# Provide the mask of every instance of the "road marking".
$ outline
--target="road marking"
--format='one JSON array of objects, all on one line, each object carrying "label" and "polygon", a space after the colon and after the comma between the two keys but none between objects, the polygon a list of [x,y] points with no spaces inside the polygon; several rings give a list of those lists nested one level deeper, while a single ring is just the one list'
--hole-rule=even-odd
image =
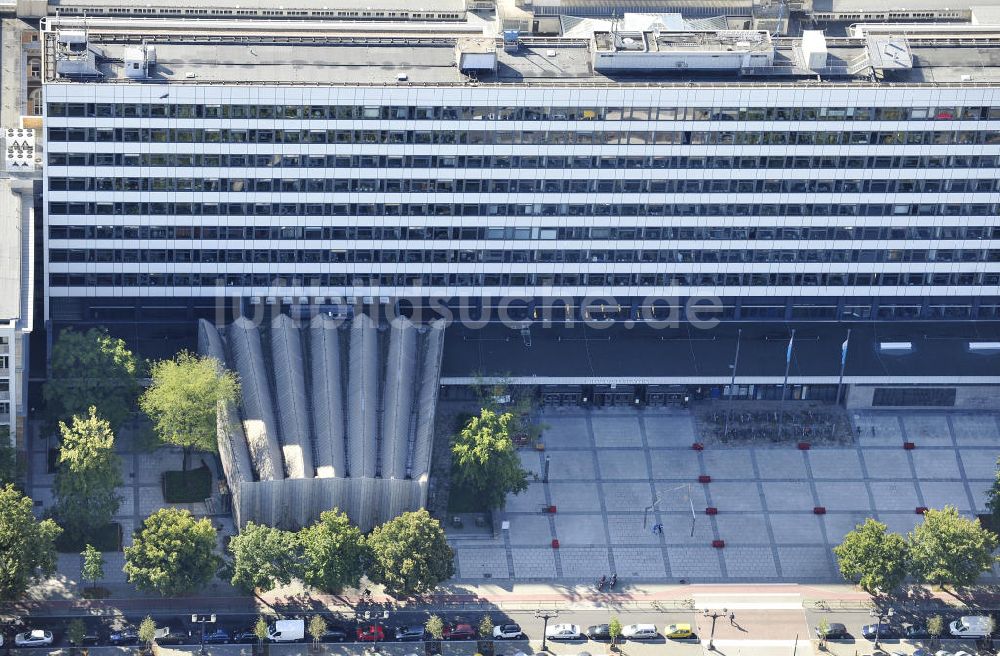
[{"label": "road marking", "polygon": [[[716,646],[734,646],[757,647],[791,647],[797,645],[802,646],[810,644],[810,640],[806,639],[794,640],[744,640],[722,639],[717,639],[711,642]],[[702,640],[702,645],[707,645],[709,640]]]},{"label": "road marking", "polygon": [[705,610],[720,609],[724,608],[728,610],[802,610],[802,602],[726,602],[722,601],[701,603],[696,600],[694,606],[696,610]]}]

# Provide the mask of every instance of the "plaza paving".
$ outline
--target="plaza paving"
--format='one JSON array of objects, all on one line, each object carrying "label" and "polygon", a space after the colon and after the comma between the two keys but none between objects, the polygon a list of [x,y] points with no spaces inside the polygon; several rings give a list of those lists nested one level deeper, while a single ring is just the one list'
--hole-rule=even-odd
[{"label": "plaza paving", "polygon": [[[505,512],[510,527],[496,540],[453,532],[459,579],[468,581],[593,580],[602,573],[617,572],[621,580],[712,582],[840,581],[830,549],[859,522],[874,516],[895,532],[908,533],[922,519],[916,508],[953,505],[966,515],[983,512],[1000,448],[998,415],[982,412],[855,412],[851,418],[859,432],[854,445],[797,450],[796,446],[710,446],[700,452],[690,448],[698,440],[690,413],[683,410],[605,410],[559,409],[542,414],[544,452],[520,450],[523,465],[538,476],[523,494],[509,498]],[[542,482],[545,457],[550,459],[549,483]],[[713,540],[725,540],[725,549],[712,548]],[[697,482],[702,473],[712,477],[708,485]],[[542,512],[543,506],[556,505],[556,514]],[[705,507],[719,508],[716,516],[705,515]],[[915,442],[915,450],[904,450],[903,442]],[[825,507],[826,515],[813,514],[815,507]],[[663,524],[662,534],[651,531],[655,524]]]}]

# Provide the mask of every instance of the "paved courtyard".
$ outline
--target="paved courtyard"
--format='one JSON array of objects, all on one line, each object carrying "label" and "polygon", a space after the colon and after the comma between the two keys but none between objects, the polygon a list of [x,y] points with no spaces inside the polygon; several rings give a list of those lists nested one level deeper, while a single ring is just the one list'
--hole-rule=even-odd
[{"label": "paved courtyard", "polygon": [[[499,539],[455,535],[459,580],[592,580],[603,573],[617,572],[622,580],[665,581],[840,581],[830,549],[859,522],[874,516],[895,532],[907,533],[922,519],[916,508],[953,505],[966,515],[985,512],[986,490],[990,487],[1000,446],[998,415],[981,412],[856,412],[851,419],[860,432],[854,446],[797,450],[796,445],[748,447],[711,446],[698,453],[690,447],[697,440],[691,414],[683,410],[604,410],[558,409],[543,414],[545,451],[521,450],[523,465],[538,476],[526,492],[507,500],[508,529]],[[545,458],[549,459],[549,483],[542,482]],[[699,474],[712,476],[709,484],[698,483]],[[712,548],[713,540],[725,540],[725,548]],[[706,507],[717,507],[718,515],[705,515]],[[915,442],[915,450],[904,450],[903,442]],[[816,506],[827,509],[824,515],[814,514]],[[554,504],[556,514],[541,511]],[[662,523],[662,534],[652,529]]]}]

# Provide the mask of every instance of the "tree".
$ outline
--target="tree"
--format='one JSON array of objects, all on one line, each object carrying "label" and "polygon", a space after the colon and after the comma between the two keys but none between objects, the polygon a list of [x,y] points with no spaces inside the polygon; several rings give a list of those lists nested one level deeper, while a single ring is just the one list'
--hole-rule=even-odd
[{"label": "tree", "polygon": [[622,626],[617,616],[611,616],[608,629],[612,647],[613,647],[617,644],[617,640],[622,636]]},{"label": "tree", "polygon": [[863,590],[869,593],[888,593],[896,589],[906,577],[906,543],[902,536],[888,531],[886,525],[870,518],[846,535],[841,544],[833,548],[842,575],[845,579],[857,582]]},{"label": "tree", "polygon": [[824,617],[819,622],[816,628],[818,636],[820,640],[820,647],[825,648],[828,636],[830,632],[830,625],[827,619]]},{"label": "tree", "polygon": [[151,616],[147,615],[140,623],[137,630],[137,634],[139,641],[146,645],[147,650],[150,649],[156,637],[157,626],[155,622]]},{"label": "tree", "polygon": [[102,552],[88,543],[81,554],[83,562],[81,574],[81,578],[86,581],[90,581],[93,585],[93,589],[96,590],[98,582],[103,579],[105,575],[104,568],[105,561]]},{"label": "tree", "polygon": [[188,471],[191,450],[217,452],[217,405],[235,401],[239,393],[239,383],[235,374],[227,370],[214,358],[181,351],[174,359],[158,361],[151,366],[151,383],[140,399],[140,407],[152,419],[154,431],[162,441],[182,447],[184,451],[183,470]]},{"label": "tree", "polygon": [[86,626],[82,619],[76,618],[69,622],[66,632],[67,640],[74,649],[74,651],[83,644],[83,641],[86,634]]},{"label": "tree", "polygon": [[55,478],[54,490],[57,498],[53,513],[70,536],[75,539],[91,537],[97,531],[108,524],[120,505],[122,499],[115,490],[123,484],[120,459],[114,452],[114,436],[109,422],[97,416],[95,407],[91,405],[86,418],[73,417],[71,427],[61,421],[59,425],[62,438],[58,461],[59,468]]},{"label": "tree", "polygon": [[947,585],[960,587],[972,584],[985,571],[990,570],[996,559],[993,554],[997,547],[997,539],[995,535],[981,526],[978,520],[963,518],[953,506],[947,506],[942,510],[929,510],[924,516],[924,521],[911,532],[908,538],[911,567],[914,574],[924,582],[935,584],[942,588]]},{"label": "tree", "polygon": [[142,590],[156,591],[166,596],[174,596],[197,591],[213,578],[218,562],[215,550],[217,534],[209,519],[195,520],[189,511],[175,508],[162,508],[146,518],[141,529],[134,534],[132,547],[125,547],[125,564],[123,569],[129,581]]},{"label": "tree", "polygon": [[425,623],[425,629],[430,636],[436,640],[442,640],[444,632],[444,624],[442,618],[436,614],[432,614]]},{"label": "tree", "polygon": [[430,516],[425,508],[414,512],[407,512],[375,528],[366,539],[372,554],[373,561],[369,573],[369,578],[384,585],[390,593],[409,595],[428,591],[454,575],[454,554],[438,521]]},{"label": "tree", "polygon": [[313,639],[314,646],[318,645],[327,630],[327,624],[323,617],[317,614],[316,615],[312,615],[308,623],[308,633]]},{"label": "tree", "polygon": [[934,645],[937,645],[940,637],[943,633],[945,628],[945,623],[943,617],[940,615],[935,615],[928,618],[926,626],[928,634],[931,636]]},{"label": "tree", "polygon": [[39,522],[32,513],[33,501],[9,484],[0,488],[0,566],[0,600],[14,600],[21,596],[33,582],[55,572],[56,556],[54,542],[63,530],[50,518]]},{"label": "tree", "polygon": [[482,618],[479,625],[479,635],[484,639],[492,639],[493,636],[494,624],[490,615],[486,613]]},{"label": "tree", "polygon": [[98,405],[113,428],[119,427],[129,415],[139,389],[137,381],[138,362],[123,340],[111,337],[104,328],[92,328],[83,334],[68,327],[60,333],[52,348],[51,374],[43,389],[43,397],[53,420],[64,421],[75,415],[85,415],[90,405]]},{"label": "tree", "polygon": [[253,634],[257,637],[259,646],[268,638],[268,625],[262,616],[258,616],[257,620],[253,628]]},{"label": "tree", "polygon": [[345,588],[359,586],[368,558],[364,537],[358,527],[351,525],[346,514],[335,508],[322,513],[317,522],[299,532],[298,537],[302,551],[302,577],[306,584],[327,593],[338,594]]},{"label": "tree", "polygon": [[454,440],[452,446],[453,468],[453,480],[455,484],[474,494],[490,508],[501,507],[509,493],[517,494],[527,489],[528,472],[522,467],[511,437],[511,432],[514,416],[508,413],[498,415],[494,410],[483,409],[478,417],[473,417]]},{"label": "tree", "polygon": [[231,582],[235,586],[250,592],[257,590],[266,592],[282,585],[287,585],[300,574],[301,568],[299,553],[299,541],[294,533],[251,522],[249,521],[239,534],[231,539],[228,548],[233,557],[233,570]]},{"label": "tree", "polygon": [[987,507],[990,512],[992,521],[992,526],[995,531],[1000,531],[1000,458],[998,458],[996,465],[995,477],[992,486],[987,492]]}]

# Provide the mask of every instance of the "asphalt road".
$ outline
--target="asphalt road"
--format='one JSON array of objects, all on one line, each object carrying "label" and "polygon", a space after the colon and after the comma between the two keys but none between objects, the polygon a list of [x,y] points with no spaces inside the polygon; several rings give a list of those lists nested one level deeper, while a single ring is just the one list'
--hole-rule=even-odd
[{"label": "asphalt road", "polygon": [[[749,639],[797,638],[807,640],[813,637],[814,627],[824,618],[830,623],[843,623],[851,636],[847,639],[863,646],[871,644],[861,636],[861,626],[875,621],[864,611],[776,610],[735,610],[735,621],[731,624],[727,616],[717,618],[716,637],[734,636]],[[664,611],[627,611],[616,613],[622,624],[647,623],[656,625],[660,630],[670,623],[688,623],[694,626],[700,639],[708,639],[712,620],[696,610]],[[511,612],[489,611],[493,624],[518,623],[529,639],[541,640],[544,622],[532,612]],[[189,615],[167,614],[153,614],[156,625],[189,635],[181,644],[198,645],[200,640],[200,625],[193,624]],[[85,624],[99,636],[97,645],[106,645],[111,630],[127,625],[137,626],[142,616],[89,617],[83,617]],[[54,647],[67,646],[66,627],[73,617],[57,616],[23,618],[26,628],[50,630],[54,636]],[[588,610],[562,611],[548,622],[578,624],[583,629],[592,624],[606,623],[614,611]],[[392,636],[395,627],[426,623],[428,611],[390,610],[388,619],[379,619],[387,637]],[[222,628],[230,633],[250,629],[257,619],[257,614],[218,614],[216,628]],[[352,615],[324,613],[328,625],[343,627],[352,637],[358,624],[371,624],[374,620],[360,622]],[[446,623],[462,621],[478,626],[485,612],[463,610],[438,613]],[[903,616],[897,613],[890,622],[894,626],[925,621],[926,617]],[[14,627],[8,626],[3,631],[9,645],[13,642]],[[587,640],[568,643],[584,646]],[[381,616],[382,609],[368,611]],[[945,616],[946,622],[956,618]],[[274,616],[265,616],[270,622]],[[891,644],[893,640],[882,640]]]}]

